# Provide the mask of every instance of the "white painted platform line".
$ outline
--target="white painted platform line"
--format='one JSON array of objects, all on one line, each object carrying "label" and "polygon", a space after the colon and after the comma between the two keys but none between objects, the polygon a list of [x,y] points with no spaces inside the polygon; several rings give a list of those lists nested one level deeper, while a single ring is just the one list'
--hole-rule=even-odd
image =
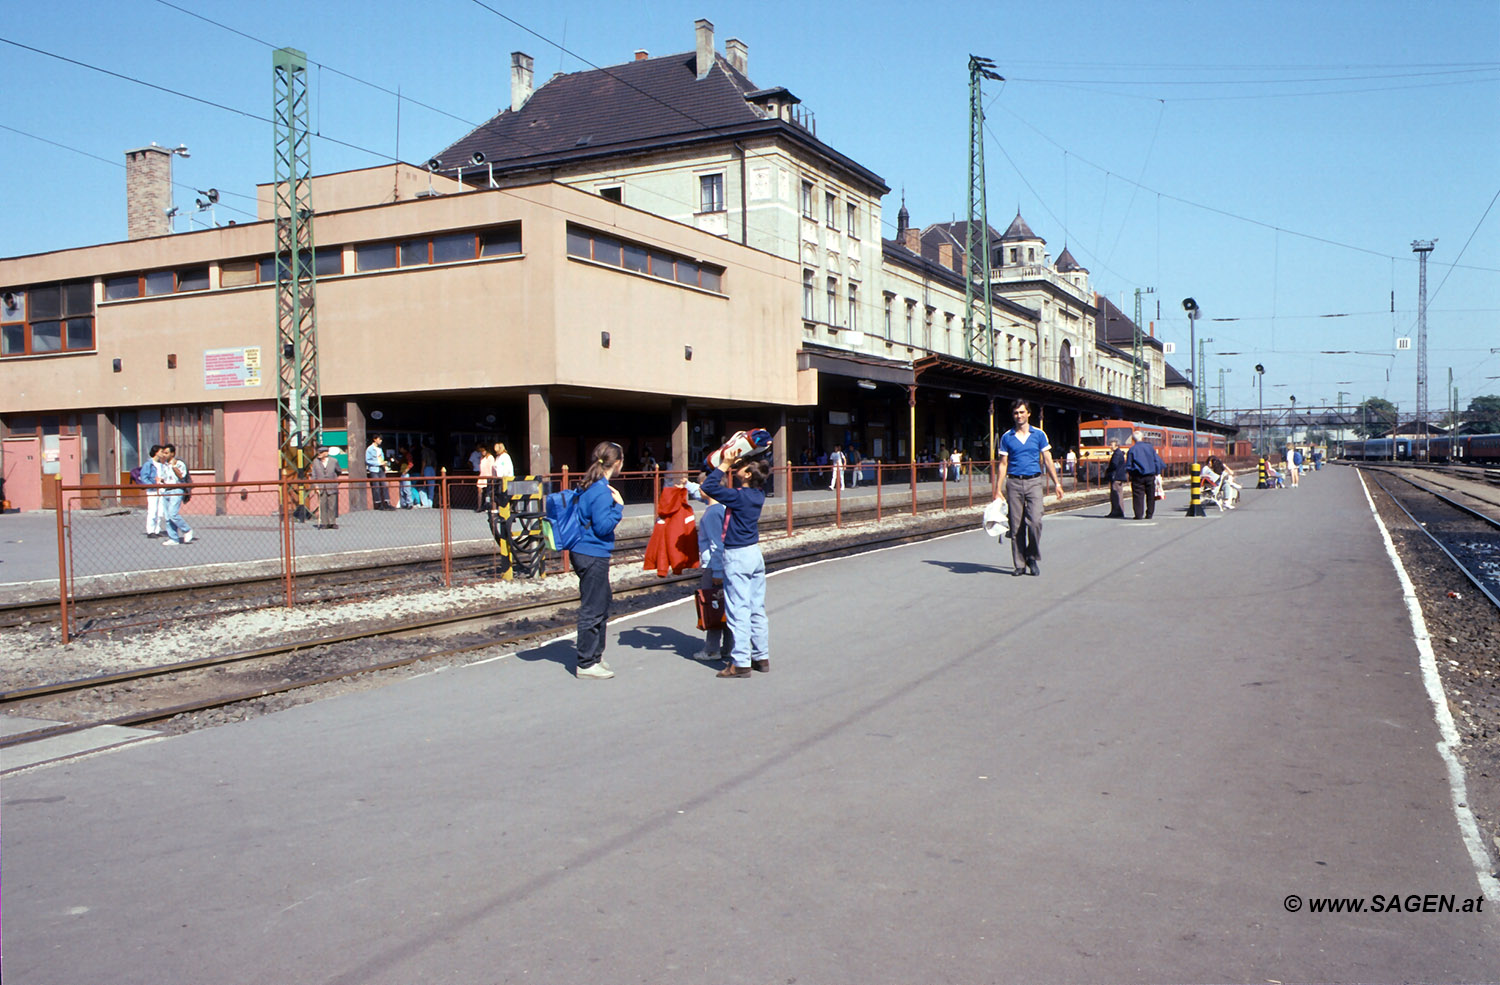
[{"label": "white painted platform line", "polygon": [[1491,860],[1471,811],[1468,807],[1465,774],[1457,755],[1461,740],[1450,712],[1422,611],[1414,587],[1397,553],[1390,535],[1377,510],[1361,472],[1358,477],[1399,581],[1418,649],[1422,675],[1440,733],[1440,741],[1435,745],[1447,768],[1453,809],[1466,847],[1476,870],[1477,879],[1487,899],[1500,901],[1500,882],[1491,873]]}]

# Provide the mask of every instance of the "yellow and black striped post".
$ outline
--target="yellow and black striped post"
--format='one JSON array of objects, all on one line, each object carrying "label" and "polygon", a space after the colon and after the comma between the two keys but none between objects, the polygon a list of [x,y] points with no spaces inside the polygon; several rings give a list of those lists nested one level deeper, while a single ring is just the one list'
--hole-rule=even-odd
[{"label": "yellow and black striped post", "polygon": [[1265,457],[1263,456],[1259,458],[1258,467],[1258,476],[1257,489],[1264,489],[1268,488],[1267,473],[1267,465]]},{"label": "yellow and black striped post", "polygon": [[1187,516],[1207,516],[1201,501],[1201,464],[1195,461],[1191,464],[1190,485],[1190,502]]}]

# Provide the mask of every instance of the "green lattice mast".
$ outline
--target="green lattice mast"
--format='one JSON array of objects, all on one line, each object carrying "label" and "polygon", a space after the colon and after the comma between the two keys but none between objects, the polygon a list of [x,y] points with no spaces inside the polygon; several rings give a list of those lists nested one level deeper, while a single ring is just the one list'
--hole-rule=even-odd
[{"label": "green lattice mast", "polygon": [[1142,295],[1154,293],[1154,288],[1135,289],[1134,325],[1133,329],[1131,399],[1145,403],[1149,396],[1148,392],[1142,323],[1143,316],[1142,305]]},{"label": "green lattice mast", "polygon": [[322,421],[315,309],[315,268],[308,123],[307,61],[304,52],[284,47],[273,52],[275,148],[275,184],[273,190],[276,244],[276,313],[278,329],[277,359],[279,372],[278,405],[279,444],[283,468],[306,472],[321,440]]},{"label": "green lattice mast", "polygon": [[985,186],[982,79],[1005,81],[995,72],[992,60],[971,55],[969,64],[970,76],[970,148],[968,214],[966,245],[965,327],[968,359],[988,365],[995,365],[994,338],[992,330],[991,274]]}]

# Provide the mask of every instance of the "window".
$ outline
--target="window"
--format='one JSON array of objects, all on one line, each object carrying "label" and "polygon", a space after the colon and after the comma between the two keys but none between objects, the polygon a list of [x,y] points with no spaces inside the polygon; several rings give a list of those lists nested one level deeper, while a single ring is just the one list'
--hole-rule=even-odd
[{"label": "window", "polygon": [[689,259],[621,240],[607,234],[570,224],[566,232],[567,252],[569,256],[605,264],[690,286],[721,293],[724,269],[719,266]]},{"label": "window", "polygon": [[94,288],[91,280],[0,291],[0,357],[93,350],[94,346]]},{"label": "window", "polygon": [[724,174],[700,175],[700,212],[708,213],[725,211],[724,188]]},{"label": "window", "polygon": [[894,296],[886,293],[884,300],[884,337],[888,340],[892,338],[893,322],[893,315],[892,315]]},{"label": "window", "polygon": [[1028,258],[1028,262],[1035,262],[1035,248],[1028,248],[1027,251]]},{"label": "window", "polygon": [[[356,244],[355,248],[356,270],[366,271],[471,261],[478,258],[521,254],[521,228],[517,223],[489,229],[438,234],[391,243]],[[324,276],[324,254],[319,251],[317,275]],[[335,252],[337,267],[332,273],[342,273],[341,255]],[[569,253],[574,250],[570,232]]]},{"label": "window", "polygon": [[609,200],[619,203],[623,202],[623,186],[614,186],[599,189],[599,195]]},{"label": "window", "polygon": [[847,324],[851,331],[859,331],[858,306],[858,290],[857,285],[850,283],[848,286],[848,315]]},{"label": "window", "polygon": [[113,300],[133,298],[139,297],[141,293],[141,275],[133,274],[106,279],[105,284],[104,300]]},{"label": "window", "polygon": [[479,256],[484,257],[521,254],[522,248],[521,227],[516,224],[484,230],[479,233]]},{"label": "window", "polygon": [[906,334],[906,340],[909,345],[914,341],[914,313],[916,301],[911,299],[907,299],[906,304],[905,324]]},{"label": "window", "polygon": [[837,325],[838,295],[838,280],[833,277],[828,277],[826,281],[827,305],[827,321],[830,326]]},{"label": "window", "polygon": [[[314,273],[316,277],[322,277],[343,274],[343,263],[342,250],[338,248],[314,249]],[[272,284],[276,282],[276,268],[277,256],[262,257],[258,262],[259,283]],[[221,287],[232,286],[223,279],[226,266],[221,266]],[[307,254],[303,251],[302,258],[304,265],[308,262]]]},{"label": "window", "polygon": [[209,289],[210,283],[208,266],[180,270],[176,272],[177,280],[175,291],[180,292],[197,291]]},{"label": "window", "polygon": [[814,271],[810,270],[804,270],[803,277],[803,318],[809,322],[815,319]]},{"label": "window", "polygon": [[814,187],[812,182],[804,180],[801,185],[801,210],[804,217],[810,219],[814,218],[813,207],[813,195]]},{"label": "window", "polygon": [[836,222],[837,218],[837,197],[831,192],[825,194],[825,215],[826,225],[830,228],[837,228]]},{"label": "window", "polygon": [[1009,252],[1010,256],[1010,263],[1014,264],[1018,262],[1018,248],[1010,248]]},{"label": "window", "polygon": [[923,346],[929,350],[932,348],[933,334],[933,317],[936,309],[930,307],[925,308]]},{"label": "window", "polygon": [[[222,288],[230,288],[248,286],[252,286],[258,283],[259,263],[253,260],[223,261],[220,267],[220,283]],[[106,299],[112,299],[110,293],[109,282],[106,282]]]},{"label": "window", "polygon": [[158,296],[174,292],[176,281],[175,274],[171,271],[156,271],[143,274],[143,295],[148,296]]},{"label": "window", "polygon": [[857,226],[858,224],[858,207],[854,202],[846,203],[846,231],[848,235],[855,238],[859,237]]}]

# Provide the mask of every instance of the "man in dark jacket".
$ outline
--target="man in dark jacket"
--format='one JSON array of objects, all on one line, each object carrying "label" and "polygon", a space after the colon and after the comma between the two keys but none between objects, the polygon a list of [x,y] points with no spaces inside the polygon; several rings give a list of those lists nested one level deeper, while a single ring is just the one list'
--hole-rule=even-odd
[{"label": "man in dark jacket", "polygon": [[1109,442],[1112,451],[1106,472],[1106,478],[1110,484],[1110,507],[1109,518],[1124,518],[1123,503],[1124,490],[1129,478],[1126,466],[1126,454],[1117,439]]},{"label": "man in dark jacket", "polygon": [[1135,430],[1134,441],[1126,456],[1126,469],[1131,483],[1134,520],[1154,518],[1156,480],[1164,468],[1164,464],[1155,448],[1146,440],[1142,431]]}]

